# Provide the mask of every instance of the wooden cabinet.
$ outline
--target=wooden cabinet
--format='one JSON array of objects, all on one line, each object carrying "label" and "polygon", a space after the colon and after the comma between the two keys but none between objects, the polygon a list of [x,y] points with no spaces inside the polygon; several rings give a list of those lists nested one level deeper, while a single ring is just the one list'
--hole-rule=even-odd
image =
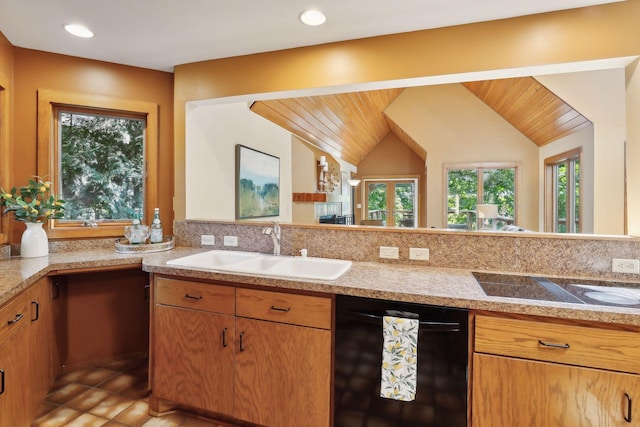
[{"label": "wooden cabinet", "polygon": [[528,426],[536,427],[557,426],[596,426],[600,427],[640,425],[638,415],[633,413],[633,399],[640,397],[640,341],[637,333],[592,327],[556,324],[536,321],[476,316],[472,393],[472,423],[473,427]]},{"label": "wooden cabinet", "polygon": [[6,304],[0,310],[0,426],[28,426],[39,408],[57,373],[52,357],[54,329],[50,285],[48,278],[42,278]]},{"label": "wooden cabinet", "polygon": [[29,360],[29,323],[30,305],[27,292],[23,292],[0,309],[0,426],[30,426],[32,405],[29,390],[30,381]]},{"label": "wooden cabinet", "polygon": [[267,426],[297,427],[302,426],[328,426],[331,412],[330,399],[331,360],[330,355],[331,331],[272,322],[241,318],[237,318],[236,328],[242,340],[236,354],[235,387],[235,407],[234,414],[236,418]]},{"label": "wooden cabinet", "polygon": [[234,309],[233,288],[167,279],[157,279],[156,284],[156,305],[154,309],[154,327],[156,332],[154,344],[154,369],[152,389],[155,397],[213,412],[231,414],[233,410],[234,360]]},{"label": "wooden cabinet", "polygon": [[246,289],[238,289],[236,299],[237,315],[236,328],[239,339],[236,354],[235,387],[235,408],[234,413],[236,418],[267,426],[297,427],[302,425],[315,426],[328,426],[330,421],[331,353],[331,298]]},{"label": "wooden cabinet", "polygon": [[28,289],[30,307],[29,358],[31,387],[30,392],[32,407],[32,413],[36,412],[47,393],[57,374],[58,367],[53,364],[55,332],[53,313],[53,302],[50,282],[48,278],[42,278]]},{"label": "wooden cabinet", "polygon": [[273,427],[302,426],[330,426],[331,366],[331,323],[332,301],[330,297],[314,296],[239,288],[156,276],[154,283],[154,306],[152,316],[152,332],[151,375],[152,399],[150,403],[152,412],[159,412],[162,400],[208,411],[226,419],[230,418]]}]

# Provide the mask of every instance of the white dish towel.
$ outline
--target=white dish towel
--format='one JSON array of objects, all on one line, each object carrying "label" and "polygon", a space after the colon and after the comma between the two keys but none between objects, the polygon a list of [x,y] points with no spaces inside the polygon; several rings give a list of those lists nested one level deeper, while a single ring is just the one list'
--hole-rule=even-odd
[{"label": "white dish towel", "polygon": [[413,401],[416,395],[417,375],[417,353],[419,320],[390,316],[383,316],[383,325],[382,373],[380,397],[404,401]]}]

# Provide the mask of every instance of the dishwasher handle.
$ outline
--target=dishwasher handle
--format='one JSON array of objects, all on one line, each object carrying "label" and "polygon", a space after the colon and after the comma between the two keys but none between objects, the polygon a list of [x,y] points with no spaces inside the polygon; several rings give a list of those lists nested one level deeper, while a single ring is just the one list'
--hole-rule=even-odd
[{"label": "dishwasher handle", "polygon": [[[462,329],[459,321],[429,321],[425,320],[423,321],[419,321],[420,331],[441,332],[458,332]],[[368,312],[352,310],[348,312],[355,317],[362,320],[370,322],[374,321],[379,321],[381,324],[384,315]]]}]

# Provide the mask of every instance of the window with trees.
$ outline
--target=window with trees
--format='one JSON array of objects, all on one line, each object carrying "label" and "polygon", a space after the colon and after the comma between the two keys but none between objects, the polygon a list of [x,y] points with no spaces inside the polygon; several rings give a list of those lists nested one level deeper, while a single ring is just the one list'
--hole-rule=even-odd
[{"label": "window with trees", "polygon": [[517,217],[517,199],[519,176],[519,166],[515,163],[492,163],[472,164],[465,164],[445,165],[444,172],[445,192],[446,196],[444,217],[448,228],[477,229],[478,221],[476,210],[477,204],[496,204],[498,208],[497,229],[506,224],[515,224]]},{"label": "window with trees", "polygon": [[63,219],[49,221],[50,237],[122,236],[124,226],[130,224],[135,209],[140,209],[144,218],[151,218],[153,208],[157,206],[157,105],[152,103],[122,100],[86,95],[41,90],[38,94],[39,106],[39,130],[38,175],[52,180],[55,193],[65,200],[67,209]]},{"label": "window with trees", "polygon": [[380,225],[383,224],[390,227],[417,227],[417,211],[418,201],[417,196],[418,178],[398,178],[372,179],[364,179],[364,186],[366,193],[366,204],[365,217],[367,221],[380,221]]},{"label": "window with trees", "polygon": [[132,218],[135,209],[144,210],[144,145],[146,121],[144,117],[125,117],[104,112],[97,113],[87,110],[62,108],[55,108],[57,135],[59,150],[59,194],[66,202],[65,218],[60,221],[82,221],[92,223],[104,221],[120,221]]},{"label": "window with trees", "polygon": [[581,233],[581,202],[580,179],[580,165],[582,149],[579,148],[545,159],[545,231],[559,233]]}]

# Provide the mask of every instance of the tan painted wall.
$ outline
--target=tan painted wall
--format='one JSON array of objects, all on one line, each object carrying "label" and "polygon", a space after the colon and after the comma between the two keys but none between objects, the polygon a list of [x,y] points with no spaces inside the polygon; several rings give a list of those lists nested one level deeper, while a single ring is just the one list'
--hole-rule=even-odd
[{"label": "tan painted wall", "polygon": [[459,84],[449,84],[406,88],[386,110],[386,114],[427,151],[426,167],[427,171],[427,227],[446,228],[444,216],[445,200],[443,169],[446,164],[459,163],[503,162],[520,162],[521,179],[518,200],[517,224],[527,229],[537,230],[537,190],[538,176],[537,171],[538,147],[463,86]]},{"label": "tan painted wall", "polygon": [[[292,182],[291,187],[293,193],[314,193],[317,188],[317,173],[314,167],[317,158],[316,151],[306,143],[292,134],[291,153],[292,162],[291,169]],[[313,202],[292,202],[292,223],[297,224],[311,224],[315,223],[315,211]]]},{"label": "tan painted wall", "polygon": [[[425,165],[421,158],[419,157],[392,133],[390,133],[362,160],[358,166],[358,171],[357,178],[361,179],[375,177],[386,176],[413,175],[419,177],[418,199],[418,227],[425,227],[426,215],[426,207],[429,199],[425,184]],[[364,183],[361,182],[357,188],[356,203],[361,205],[366,199],[364,194],[365,188]],[[356,223],[360,224],[363,214],[363,209],[356,209]]]},{"label": "tan painted wall", "polygon": [[626,208],[627,216],[626,221],[627,227],[626,234],[640,237],[640,167],[638,167],[638,159],[640,159],[640,95],[640,69],[637,59],[633,64],[627,67],[626,72],[626,126],[627,136],[626,140],[627,174],[627,189]]},{"label": "tan painted wall", "polygon": [[[2,102],[0,106],[4,110],[0,120],[0,186],[4,188],[10,188],[9,183],[11,181],[10,166],[11,149],[10,145],[12,130],[11,126],[13,114],[13,70],[14,66],[13,47],[0,31],[0,81],[3,86]],[[0,245],[8,242],[9,237],[8,233],[9,227],[9,218],[5,215],[0,217]]]},{"label": "tan painted wall", "polygon": [[[159,202],[166,234],[172,233],[173,159],[173,75],[169,73],[31,50],[20,48],[14,48],[15,65],[14,120],[12,166],[13,181],[19,183],[36,174],[36,160],[37,90],[41,88],[81,93],[87,93],[119,98],[153,102],[159,104]],[[17,242],[22,231],[21,224],[13,223],[11,234],[11,242]]]},{"label": "tan painted wall", "polygon": [[[190,100],[219,98],[250,94],[327,87],[338,87],[346,85],[459,74],[638,55],[640,51],[640,28],[637,24],[637,18],[640,14],[640,0],[628,0],[623,2],[523,17],[386,36],[181,65],[176,67],[174,96],[176,219],[185,218],[184,182],[185,102]],[[630,145],[640,145],[640,141],[627,140]]]},{"label": "tan painted wall", "polygon": [[[593,165],[591,183],[591,204],[584,207],[593,214],[591,231],[586,226],[584,231],[599,234],[624,234],[624,221],[625,209],[624,202],[625,183],[624,166],[625,160],[626,120],[625,69],[614,69],[555,75],[537,77],[540,82],[587,118],[593,122]],[[638,124],[637,118],[630,117],[630,121]],[[589,203],[588,199],[583,202]]]},{"label": "tan painted wall", "polygon": [[[594,171],[596,163],[594,157],[594,126],[590,125],[582,130],[559,139],[540,148],[539,155],[539,188],[538,192],[539,206],[539,231],[545,231],[545,201],[545,159],[564,153],[577,148],[582,148],[580,175],[580,192],[582,205],[581,212],[581,233],[593,234],[595,229],[594,220],[594,206],[598,207],[599,203],[594,203]],[[616,223],[602,224],[611,227],[618,227],[618,234],[622,234],[623,223],[621,221]],[[625,200],[621,198],[615,202],[622,204]],[[621,163],[614,168],[622,171]],[[621,184],[619,190],[624,190],[624,184]],[[612,194],[617,194],[617,191],[612,191]],[[599,167],[606,167],[604,164]]]},{"label": "tan painted wall", "polygon": [[14,63],[13,52],[13,47],[3,34],[0,31],[0,73],[8,77],[13,78],[13,67]]},{"label": "tan painted wall", "polygon": [[[321,156],[325,156],[330,168],[335,171],[347,172],[347,176],[354,168],[348,163],[341,164],[335,158],[311,144],[292,134],[292,156],[291,173],[292,180],[291,187],[293,193],[315,193],[318,189],[318,176],[317,163]],[[292,224],[317,224],[316,213],[316,202],[293,202],[292,214]],[[333,191],[327,193],[327,202],[332,203],[348,203],[350,199],[350,193],[342,196],[340,184]],[[351,213],[350,209],[343,210],[343,214]],[[318,210],[322,210],[321,206]]]}]

